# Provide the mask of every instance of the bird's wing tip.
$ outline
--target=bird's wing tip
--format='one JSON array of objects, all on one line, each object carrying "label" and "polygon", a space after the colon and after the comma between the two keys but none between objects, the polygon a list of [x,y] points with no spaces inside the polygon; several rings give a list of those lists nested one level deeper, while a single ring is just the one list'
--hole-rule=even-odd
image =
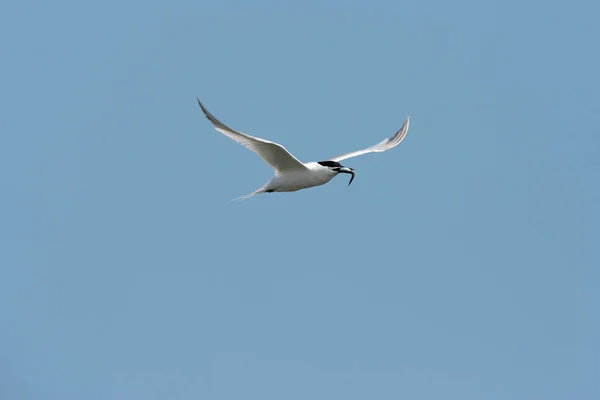
[{"label": "bird's wing tip", "polygon": [[214,123],[216,122],[216,118],[207,110],[201,102],[197,96],[197,101],[200,107],[204,114],[210,121]]}]

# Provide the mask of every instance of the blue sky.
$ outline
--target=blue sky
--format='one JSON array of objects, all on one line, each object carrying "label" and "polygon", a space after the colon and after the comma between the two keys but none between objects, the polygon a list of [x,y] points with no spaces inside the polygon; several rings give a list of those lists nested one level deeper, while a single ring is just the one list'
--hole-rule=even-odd
[{"label": "blue sky", "polygon": [[[0,166],[3,194],[0,201],[0,398],[5,399],[459,399],[598,399],[599,272],[600,135],[598,4],[591,1],[454,1],[358,2],[306,1],[292,5],[271,1],[80,2],[59,0],[55,2],[11,2],[0,6],[1,75]],[[347,160],[358,174],[350,188],[344,175],[321,187],[290,194],[261,195],[236,204],[229,201],[262,186],[273,173],[257,156],[215,131],[197,108],[196,95],[220,119],[237,129],[281,143],[302,161],[316,161],[368,146],[394,133],[409,113],[413,119],[407,139],[392,151]]]}]

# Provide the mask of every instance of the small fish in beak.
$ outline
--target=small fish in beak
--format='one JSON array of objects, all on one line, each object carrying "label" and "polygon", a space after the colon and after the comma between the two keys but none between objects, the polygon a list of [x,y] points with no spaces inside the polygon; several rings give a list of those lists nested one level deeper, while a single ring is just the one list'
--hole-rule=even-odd
[{"label": "small fish in beak", "polygon": [[350,185],[354,179],[355,175],[355,173],[353,169],[348,167],[341,167],[338,172],[341,173],[347,173],[352,175],[348,184],[349,187]]}]

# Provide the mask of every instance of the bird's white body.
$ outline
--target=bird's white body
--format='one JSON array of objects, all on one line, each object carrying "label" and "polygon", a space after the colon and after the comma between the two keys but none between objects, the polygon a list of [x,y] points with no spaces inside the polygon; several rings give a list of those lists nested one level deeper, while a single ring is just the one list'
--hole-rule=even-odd
[{"label": "bird's white body", "polygon": [[339,161],[349,158],[373,152],[381,152],[386,151],[398,145],[406,136],[409,126],[409,117],[393,137],[368,148],[348,153],[332,158],[327,161],[302,163],[291,154],[281,145],[267,140],[251,136],[228,127],[213,116],[198,100],[199,105],[206,116],[218,131],[250,149],[256,153],[275,170],[274,178],[257,190],[238,199],[244,199],[260,193],[281,192],[291,192],[324,184],[328,182],[340,173],[352,174],[349,185],[355,177],[354,169],[340,165]]},{"label": "bird's white body", "polygon": [[270,181],[262,188],[266,192],[270,191],[277,192],[291,192],[325,184],[335,177],[337,173],[326,167],[322,166],[316,162],[311,162],[307,163],[304,163],[305,169],[293,170],[275,174],[274,178]]}]

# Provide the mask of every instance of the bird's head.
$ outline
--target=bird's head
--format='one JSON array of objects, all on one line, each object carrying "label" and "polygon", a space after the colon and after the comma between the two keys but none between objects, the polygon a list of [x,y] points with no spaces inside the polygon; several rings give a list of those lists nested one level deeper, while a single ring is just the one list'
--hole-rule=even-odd
[{"label": "bird's head", "polygon": [[342,166],[339,162],[333,161],[322,161],[317,163],[326,168],[337,174],[340,173],[345,173],[350,174],[352,175],[348,184],[348,186],[351,184],[355,176],[355,173],[353,169],[348,167]]}]

